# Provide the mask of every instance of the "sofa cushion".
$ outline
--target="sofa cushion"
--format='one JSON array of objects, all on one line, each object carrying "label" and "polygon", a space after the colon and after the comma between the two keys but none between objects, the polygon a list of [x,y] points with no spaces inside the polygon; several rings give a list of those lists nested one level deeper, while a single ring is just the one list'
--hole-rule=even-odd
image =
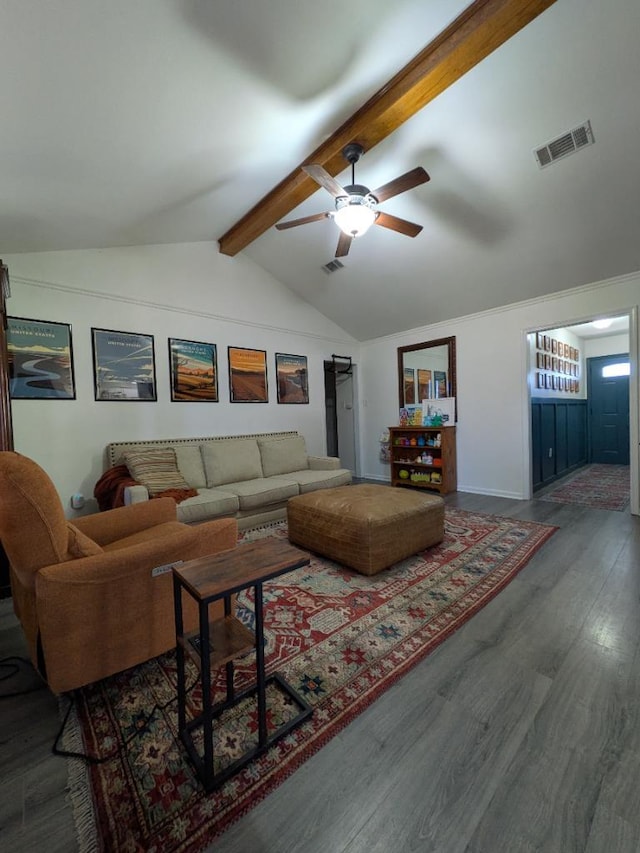
[{"label": "sofa cushion", "polygon": [[300,494],[304,494],[319,489],[336,487],[350,484],[352,480],[352,476],[350,471],[346,469],[330,470],[311,470],[307,469],[283,475],[281,479],[292,480],[298,485]]},{"label": "sofa cushion", "polygon": [[208,488],[260,478],[263,476],[260,453],[256,439],[226,439],[202,445],[202,452]]},{"label": "sofa cushion", "polygon": [[233,515],[239,510],[239,499],[234,493],[217,488],[213,489],[200,489],[197,496],[189,498],[178,505],[177,510],[177,517],[180,522],[191,523],[205,521],[215,517]]},{"label": "sofa cushion", "polygon": [[127,451],[124,456],[125,463],[132,477],[147,488],[149,494],[153,496],[170,489],[190,489],[189,485],[180,472],[177,466],[176,454],[173,448],[168,447],[157,449],[147,449],[139,451]]},{"label": "sofa cushion", "polygon": [[67,521],[68,537],[68,546],[67,544],[69,558],[74,559],[89,556],[94,556],[103,553],[103,548],[88,536],[71,523]]},{"label": "sofa cushion", "polygon": [[200,447],[198,444],[187,444],[183,445],[176,445],[174,448],[176,455],[177,466],[180,472],[190,487],[197,489],[206,488],[206,477]]},{"label": "sofa cushion", "polygon": [[226,485],[224,490],[232,492],[238,497],[240,510],[249,510],[265,508],[272,504],[285,501],[299,493],[298,487],[295,482],[281,478],[270,477],[257,479]]},{"label": "sofa cushion", "polygon": [[270,477],[308,468],[308,461],[305,440],[301,435],[276,439],[258,439],[258,445],[260,450],[262,465],[263,477]]}]

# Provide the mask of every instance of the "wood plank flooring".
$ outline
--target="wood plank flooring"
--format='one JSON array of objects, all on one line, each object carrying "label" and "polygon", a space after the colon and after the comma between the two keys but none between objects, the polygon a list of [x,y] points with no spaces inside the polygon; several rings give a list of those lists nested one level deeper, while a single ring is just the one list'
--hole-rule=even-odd
[{"label": "wood plank flooring", "polygon": [[[640,519],[620,513],[535,501],[526,502],[456,493],[446,503],[468,509],[555,524],[561,528],[502,593],[423,662],[419,664],[267,798],[207,849],[212,853],[529,853],[634,853],[640,852]],[[46,689],[0,702],[0,849],[19,853],[42,849],[71,853],[78,849],[71,810],[66,794],[67,762],[50,754],[59,723],[57,700]],[[26,651],[8,600],[0,602],[0,658]],[[0,683],[0,693],[38,684],[38,679],[29,673]]]}]

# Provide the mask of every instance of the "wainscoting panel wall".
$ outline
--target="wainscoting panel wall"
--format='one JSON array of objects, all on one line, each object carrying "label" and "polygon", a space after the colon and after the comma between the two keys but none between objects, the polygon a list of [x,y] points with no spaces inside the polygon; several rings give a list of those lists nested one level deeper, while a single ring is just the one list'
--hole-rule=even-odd
[{"label": "wainscoting panel wall", "polygon": [[567,399],[531,398],[532,433],[532,474],[534,491],[543,487],[573,470],[587,463],[587,401],[583,399]]}]

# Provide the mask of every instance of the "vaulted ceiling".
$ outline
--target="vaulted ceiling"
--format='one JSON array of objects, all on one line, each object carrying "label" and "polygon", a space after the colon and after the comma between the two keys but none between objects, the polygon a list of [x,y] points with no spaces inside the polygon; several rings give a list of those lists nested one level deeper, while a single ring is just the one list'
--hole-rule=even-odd
[{"label": "vaulted ceiling", "polygon": [[[0,257],[11,253],[219,239],[328,138],[366,101],[465,10],[468,0],[353,0],[349,2],[298,0],[50,0],[11,0],[2,5],[0,31]],[[383,204],[384,211],[425,226],[415,239],[378,227],[354,241],[342,269],[328,276],[321,268],[334,257],[339,229],[328,219],[284,231],[269,227],[241,251],[360,340],[546,294],[640,269],[637,209],[640,201],[640,167],[637,156],[640,5],[636,0],[558,0],[367,152],[356,167],[356,181],[374,188],[417,166],[424,166],[432,180]],[[540,170],[532,151],[590,119],[595,143]],[[332,209],[331,195],[310,185],[290,216],[305,216]],[[346,162],[343,174],[331,168],[343,185],[351,179]]]}]

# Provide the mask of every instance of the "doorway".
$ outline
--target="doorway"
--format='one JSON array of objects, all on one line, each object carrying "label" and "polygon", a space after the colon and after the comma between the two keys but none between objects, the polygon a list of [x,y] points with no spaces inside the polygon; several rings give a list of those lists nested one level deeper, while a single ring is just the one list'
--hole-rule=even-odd
[{"label": "doorway", "polygon": [[356,417],[354,401],[355,397],[355,381],[356,367],[348,357],[334,355],[331,360],[324,361],[326,427],[327,455],[339,457],[343,468],[347,468],[356,475]]},{"label": "doorway", "polygon": [[629,451],[629,384],[630,364],[628,353],[587,358],[589,461],[593,463],[628,465],[630,460]]}]

